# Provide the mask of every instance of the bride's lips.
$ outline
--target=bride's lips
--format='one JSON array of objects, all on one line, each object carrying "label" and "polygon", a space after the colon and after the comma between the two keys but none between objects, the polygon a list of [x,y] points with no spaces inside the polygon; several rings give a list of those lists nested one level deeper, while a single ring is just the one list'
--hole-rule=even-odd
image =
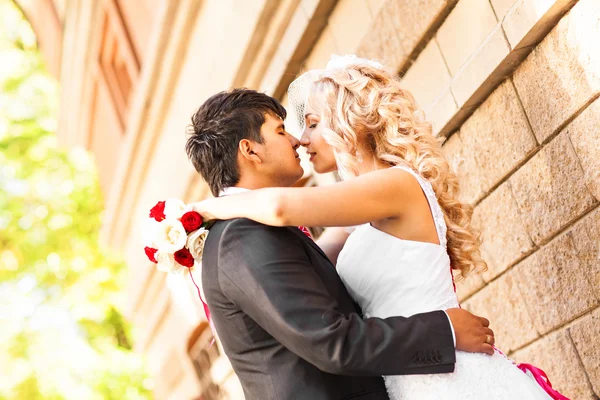
[{"label": "bride's lips", "polygon": [[310,156],[309,160],[311,163],[316,156],[316,153],[312,153],[310,152],[308,153]]}]

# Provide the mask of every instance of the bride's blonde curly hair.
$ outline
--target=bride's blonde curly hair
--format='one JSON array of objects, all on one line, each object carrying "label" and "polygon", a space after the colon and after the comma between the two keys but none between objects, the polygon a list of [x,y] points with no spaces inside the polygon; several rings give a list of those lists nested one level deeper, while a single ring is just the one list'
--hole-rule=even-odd
[{"label": "bride's blonde curly hair", "polygon": [[443,211],[447,228],[447,247],[453,269],[460,270],[459,278],[466,277],[469,272],[486,270],[487,266],[480,254],[481,234],[471,226],[473,207],[458,200],[459,188],[458,180],[443,155],[440,144],[433,135],[431,124],[425,121],[423,112],[417,109],[413,96],[407,91],[401,88],[400,83],[391,73],[367,64],[358,64],[323,71],[310,88],[307,105],[321,115],[326,127],[323,137],[333,147],[340,174],[345,177],[358,175],[358,164],[362,161],[360,151],[371,152],[379,163],[390,166],[404,165],[412,169],[430,182]]}]

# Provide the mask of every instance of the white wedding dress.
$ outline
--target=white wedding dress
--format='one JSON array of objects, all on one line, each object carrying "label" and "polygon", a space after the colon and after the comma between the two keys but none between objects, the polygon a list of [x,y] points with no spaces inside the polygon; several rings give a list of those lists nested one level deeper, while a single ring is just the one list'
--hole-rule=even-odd
[{"label": "white wedding dress", "polygon": [[[446,226],[442,212],[429,182],[408,168],[395,166],[411,173],[419,182],[428,200],[436,226],[440,245],[400,239],[383,232],[368,224],[357,227],[349,237],[338,259],[337,270],[348,291],[362,309],[365,317],[409,316],[430,311],[458,307],[458,301],[454,290],[450,267],[450,261],[446,248]],[[430,400],[458,399],[462,400],[503,399],[550,399],[549,395],[531,378],[519,369],[503,355],[497,352],[493,356],[481,354],[456,351],[455,372],[439,374],[395,376],[383,377],[391,400]]]}]

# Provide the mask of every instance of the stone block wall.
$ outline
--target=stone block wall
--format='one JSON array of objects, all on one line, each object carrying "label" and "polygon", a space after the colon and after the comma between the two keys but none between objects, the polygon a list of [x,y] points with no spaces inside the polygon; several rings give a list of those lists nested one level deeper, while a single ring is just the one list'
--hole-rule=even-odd
[{"label": "stone block wall", "polygon": [[[481,229],[484,240],[482,252],[490,268],[486,272],[473,275],[458,283],[459,297],[464,307],[489,318],[496,333],[498,347],[518,362],[529,362],[545,370],[556,388],[572,399],[597,399],[600,394],[600,181],[600,16],[600,0],[381,0],[365,2],[371,7],[370,25],[361,40],[352,39],[358,56],[381,60],[400,71],[403,81],[433,124],[435,133],[444,141],[443,149],[460,179],[462,200],[476,205],[472,224]],[[321,68],[331,52],[344,53],[353,47],[346,43],[340,52],[330,22],[303,69]]]}]

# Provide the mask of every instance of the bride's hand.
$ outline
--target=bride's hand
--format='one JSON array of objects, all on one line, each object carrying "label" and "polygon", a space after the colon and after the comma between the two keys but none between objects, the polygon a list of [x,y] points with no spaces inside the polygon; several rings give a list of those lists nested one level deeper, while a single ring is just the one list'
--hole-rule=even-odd
[{"label": "bride's hand", "polygon": [[204,221],[209,221],[219,219],[226,219],[222,216],[218,216],[218,208],[213,200],[218,200],[212,198],[193,203],[191,205],[193,210],[199,213]]}]

